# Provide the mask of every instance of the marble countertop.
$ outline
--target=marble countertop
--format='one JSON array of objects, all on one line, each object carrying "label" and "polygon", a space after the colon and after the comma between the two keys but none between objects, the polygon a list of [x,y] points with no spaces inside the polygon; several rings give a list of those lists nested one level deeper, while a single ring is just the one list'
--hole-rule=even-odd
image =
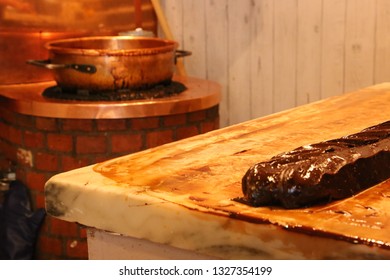
[{"label": "marble countertop", "polygon": [[46,206],[48,214],[67,221],[76,222],[91,227],[189,250],[216,258],[239,259],[330,259],[390,258],[390,179],[351,198],[324,205],[292,210],[270,207],[251,207],[231,200],[241,196],[241,178],[249,167],[272,156],[299,146],[336,138],[357,132],[367,127],[390,120],[390,82],[348,93],[253,120],[94,165],[59,174],[50,179],[45,186]]}]

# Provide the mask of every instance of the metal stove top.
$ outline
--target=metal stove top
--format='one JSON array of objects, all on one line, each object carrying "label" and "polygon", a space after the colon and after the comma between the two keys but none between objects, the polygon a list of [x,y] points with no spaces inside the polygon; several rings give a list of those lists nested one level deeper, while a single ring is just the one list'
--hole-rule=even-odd
[{"label": "metal stove top", "polygon": [[172,81],[168,83],[164,83],[153,86],[149,88],[137,89],[123,89],[115,91],[104,91],[76,90],[65,90],[58,86],[52,86],[45,89],[42,93],[44,97],[65,100],[92,101],[122,101],[137,100],[152,99],[163,98],[172,96],[177,95],[186,90],[187,88],[182,82]]}]

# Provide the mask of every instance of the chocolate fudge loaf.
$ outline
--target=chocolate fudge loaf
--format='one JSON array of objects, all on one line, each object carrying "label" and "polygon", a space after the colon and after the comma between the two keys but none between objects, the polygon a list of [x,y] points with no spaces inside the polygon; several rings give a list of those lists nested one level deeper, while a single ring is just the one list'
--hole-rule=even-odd
[{"label": "chocolate fudge loaf", "polygon": [[346,136],[341,138],[304,146],[275,156],[268,161],[257,163],[250,168],[242,178],[242,189],[244,196],[244,202],[253,206],[275,205],[290,209],[308,206],[319,203],[346,198],[390,178],[390,120],[383,123],[370,127],[358,133]]}]

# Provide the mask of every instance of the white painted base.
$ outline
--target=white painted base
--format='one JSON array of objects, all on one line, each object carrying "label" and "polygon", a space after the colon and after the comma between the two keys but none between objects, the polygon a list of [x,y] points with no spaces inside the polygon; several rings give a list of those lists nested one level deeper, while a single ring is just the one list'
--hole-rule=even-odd
[{"label": "white painted base", "polygon": [[190,251],[177,248],[167,245],[159,244],[146,240],[130,237],[95,229],[88,229],[87,231],[89,259],[94,260],[170,260],[211,259],[216,259],[209,256]]}]

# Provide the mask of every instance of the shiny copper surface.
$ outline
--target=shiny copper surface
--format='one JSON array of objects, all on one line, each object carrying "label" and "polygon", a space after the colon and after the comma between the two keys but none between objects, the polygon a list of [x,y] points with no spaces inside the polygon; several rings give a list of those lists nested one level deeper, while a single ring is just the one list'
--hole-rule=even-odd
[{"label": "shiny copper surface", "polygon": [[0,84],[3,85],[7,84],[9,85],[19,83],[31,83],[49,81],[53,80],[53,75],[51,71],[43,68],[38,68],[26,63],[27,60],[32,59],[45,59],[48,57],[48,53],[43,46],[46,43],[55,40],[73,37],[89,35],[85,32],[73,32],[47,31],[11,28],[9,29],[0,28],[0,59],[1,63],[0,72]]},{"label": "shiny copper surface", "polygon": [[[81,89],[102,91],[107,90],[114,90],[136,88],[143,88],[158,84],[162,82],[171,80],[175,69],[175,52],[178,44],[174,41],[155,38],[138,37],[128,36],[95,36],[67,39],[49,42],[46,46],[49,51],[50,63],[42,65],[53,70],[53,76],[59,86],[69,89]],[[94,69],[94,71],[85,71],[85,66],[90,69]],[[68,67],[72,65],[77,67]],[[42,66],[40,62],[38,65]]]},{"label": "shiny copper surface", "polygon": [[38,83],[10,85],[0,85],[0,104],[14,111],[22,114],[45,117],[64,118],[91,119],[107,119],[130,118],[169,115],[191,112],[209,108],[216,105],[220,102],[221,93],[221,88],[219,84],[215,82],[191,77],[174,76],[173,80],[186,84],[187,90],[178,95],[165,98],[148,100],[126,101],[117,102],[113,101],[101,102],[89,102],[48,99],[42,96],[42,92],[48,87],[56,85],[54,81]]}]

